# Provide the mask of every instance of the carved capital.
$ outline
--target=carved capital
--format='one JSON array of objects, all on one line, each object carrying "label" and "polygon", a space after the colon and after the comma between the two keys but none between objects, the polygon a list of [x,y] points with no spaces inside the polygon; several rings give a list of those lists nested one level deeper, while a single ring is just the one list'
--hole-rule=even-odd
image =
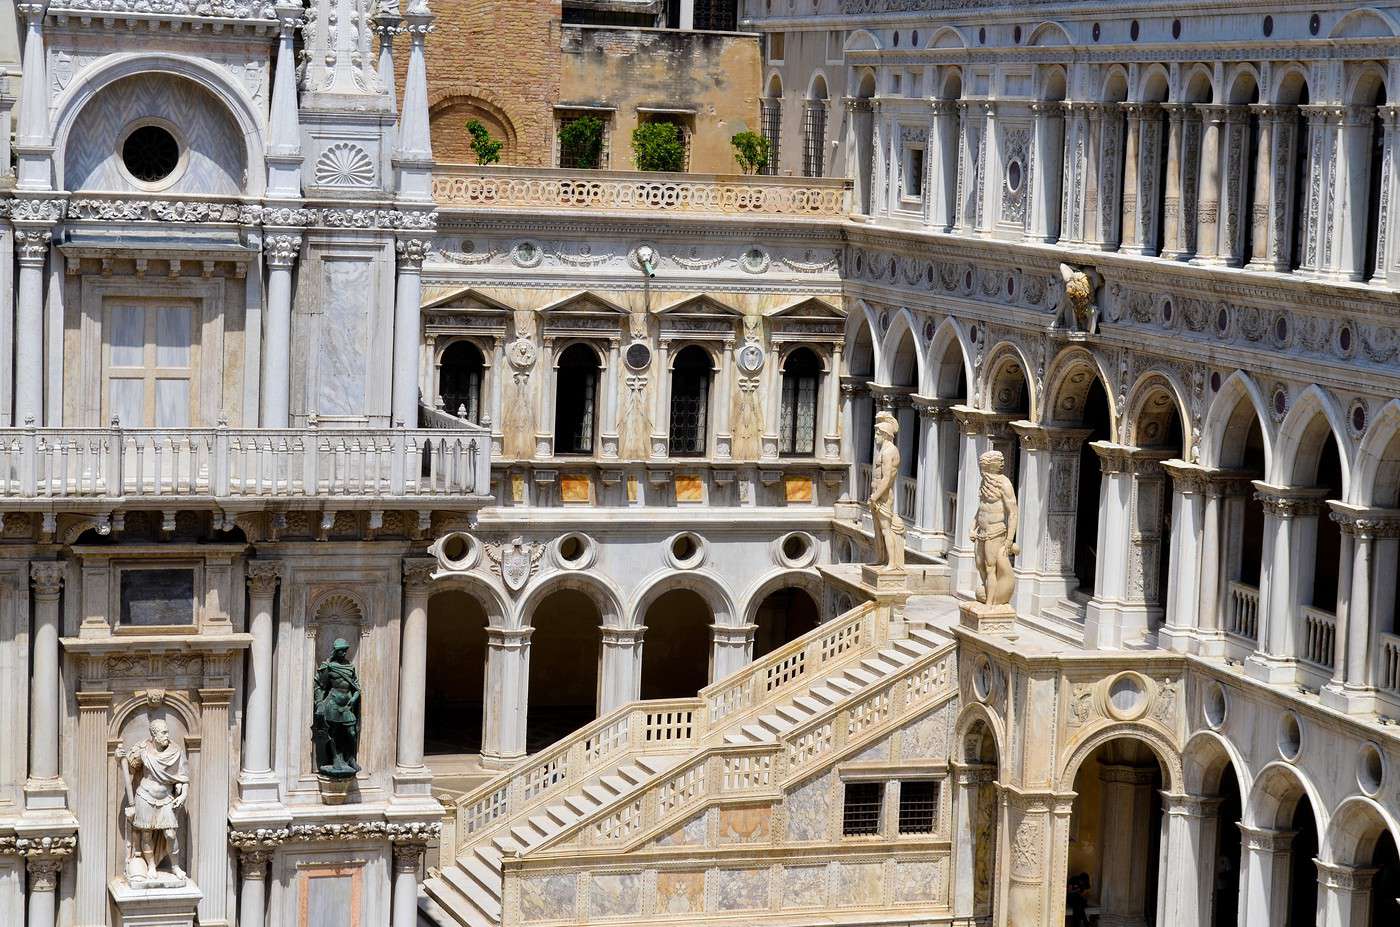
[{"label": "carved capital", "polygon": [[15,229],[15,245],[20,265],[33,267],[42,266],[48,254],[49,247],[52,240],[52,233],[46,229]]},{"label": "carved capital", "polygon": [[1266,513],[1281,519],[1309,516],[1319,514],[1325,507],[1324,502],[1328,489],[1298,489],[1273,486],[1259,481],[1254,481],[1255,499],[1260,502]]},{"label": "carved capital", "polygon": [[431,248],[431,240],[419,238],[409,238],[396,240],[396,251],[400,268],[415,270],[420,269]]},{"label": "carved capital", "polygon": [[295,235],[279,234],[269,236],[265,241],[264,247],[265,259],[269,266],[276,267],[290,267],[298,257],[302,242],[301,236]]},{"label": "carved capital", "polygon": [[1319,881],[1323,886],[1343,892],[1354,893],[1369,891],[1373,879],[1379,870],[1375,868],[1358,868],[1327,863],[1314,859],[1319,875]]},{"label": "carved capital", "polygon": [[405,842],[395,842],[392,847],[395,872],[417,872],[426,847],[424,843],[403,841]]},{"label": "carved capital", "polygon": [[434,560],[422,558],[412,558],[402,560],[403,581],[404,591],[410,595],[419,596],[426,596],[432,588],[433,574],[436,565]]},{"label": "carved capital", "polygon": [[29,887],[31,892],[54,892],[57,886],[57,879],[63,865],[64,859],[50,855],[29,857],[26,862],[26,866],[29,876]]},{"label": "carved capital", "polygon": [[1242,835],[1244,848],[1250,851],[1272,854],[1286,852],[1291,848],[1296,832],[1275,830],[1264,828],[1253,828],[1242,823],[1238,825]]},{"label": "carved capital", "polygon": [[275,847],[269,846],[240,850],[239,855],[242,877],[249,880],[262,881],[266,879],[268,874],[268,865],[275,854]]},{"label": "carved capital", "polygon": [[274,594],[282,575],[282,565],[280,561],[255,561],[247,562],[246,571],[246,577],[249,590],[252,595],[270,596]]},{"label": "carved capital", "polygon": [[64,565],[57,561],[42,561],[31,563],[30,572],[36,597],[45,598],[55,598],[60,594],[64,578]]}]

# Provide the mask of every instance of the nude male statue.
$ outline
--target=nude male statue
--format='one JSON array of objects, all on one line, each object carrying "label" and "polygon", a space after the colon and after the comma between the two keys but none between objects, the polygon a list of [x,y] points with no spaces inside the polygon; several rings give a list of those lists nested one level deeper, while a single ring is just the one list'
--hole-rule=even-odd
[{"label": "nude male statue", "polygon": [[975,555],[975,563],[983,584],[977,594],[978,601],[988,605],[1010,605],[1015,579],[1010,557],[1020,552],[1014,541],[1018,526],[1019,510],[1013,486],[1004,473],[1005,461],[1000,451],[988,451],[979,457],[981,476],[978,504],[971,532]]},{"label": "nude male statue", "polygon": [[898,422],[891,413],[882,411],[876,415],[875,431],[876,445],[869,504],[873,522],[876,565],[902,571],[905,565],[905,526],[896,511],[894,492],[899,469],[900,456],[895,440],[898,430]]}]

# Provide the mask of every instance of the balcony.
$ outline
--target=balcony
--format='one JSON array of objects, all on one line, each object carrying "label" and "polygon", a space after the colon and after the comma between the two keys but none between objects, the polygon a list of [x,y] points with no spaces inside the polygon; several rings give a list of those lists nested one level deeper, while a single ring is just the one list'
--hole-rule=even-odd
[{"label": "balcony", "polygon": [[578,211],[591,213],[713,215],[832,220],[846,217],[851,182],[843,179],[736,175],[676,174],[644,172],[438,165],[434,170],[433,195],[439,207],[446,209],[519,209],[535,212]]},{"label": "balcony", "polygon": [[452,429],[234,429],[230,428],[148,429],[19,428],[0,431],[0,501],[178,501],[183,504],[204,502],[237,509],[239,504],[322,500],[384,502],[475,498],[483,503],[490,487],[490,439],[485,429],[463,423]]}]

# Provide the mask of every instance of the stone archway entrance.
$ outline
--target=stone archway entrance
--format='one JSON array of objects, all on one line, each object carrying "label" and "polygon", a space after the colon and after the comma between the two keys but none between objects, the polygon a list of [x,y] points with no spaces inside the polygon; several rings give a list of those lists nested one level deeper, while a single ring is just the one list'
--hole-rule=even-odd
[{"label": "stone archway entrance", "polygon": [[534,753],[550,745],[597,717],[600,652],[600,615],[597,607],[586,593],[572,589],[560,589],[547,595],[533,612],[529,662],[529,697],[526,715],[526,752]]},{"label": "stone archway entrance", "polygon": [[700,594],[690,589],[671,589],[658,597],[645,612],[646,632],[642,649],[641,699],[693,698],[709,681],[711,646],[710,629],[714,619],[708,604]]},{"label": "stone archway entrance", "polygon": [[425,689],[425,751],[428,755],[477,754],[481,752],[484,726],[484,696],[488,617],[476,598],[461,590],[446,590],[433,595],[428,601],[428,638]]},{"label": "stone archway entrance", "polygon": [[753,649],[753,659],[757,660],[814,629],[819,622],[819,610],[816,602],[806,590],[793,586],[778,589],[767,595],[759,605],[754,615],[755,627]]}]

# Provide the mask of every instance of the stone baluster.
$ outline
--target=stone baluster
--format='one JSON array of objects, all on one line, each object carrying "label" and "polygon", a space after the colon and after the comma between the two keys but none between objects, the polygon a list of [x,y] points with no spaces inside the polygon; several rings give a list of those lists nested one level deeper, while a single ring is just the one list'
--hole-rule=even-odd
[{"label": "stone baluster", "polygon": [[1064,104],[1056,101],[1038,101],[1029,104],[1034,117],[1034,152],[1030,160],[1037,175],[1032,193],[1030,219],[1027,227],[1029,240],[1054,244],[1062,235],[1061,188],[1064,169]]},{"label": "stone baluster", "polygon": [[1238,924],[1259,927],[1283,923],[1288,904],[1289,870],[1294,832],[1251,827],[1240,822],[1242,842]]},{"label": "stone baluster", "polygon": [[424,765],[424,735],[428,637],[427,614],[435,562],[427,558],[403,560],[403,614],[400,653],[395,796],[410,795],[421,798],[429,798],[430,774]]},{"label": "stone baluster", "polygon": [[1177,103],[1161,104],[1168,117],[1167,157],[1164,179],[1165,189],[1163,198],[1162,237],[1159,254],[1164,258],[1178,260],[1190,256],[1185,247],[1183,207],[1183,178],[1184,128],[1187,106]]},{"label": "stone baluster", "polygon": [[505,628],[490,626],[487,630],[487,676],[484,703],[483,760],[493,766],[499,766],[524,756],[529,682],[529,648],[533,627]]},{"label": "stone baluster", "polygon": [[292,293],[292,268],[302,246],[302,237],[293,230],[285,232],[270,230],[264,240],[264,261],[267,267],[266,335],[264,339],[260,422],[264,428],[287,428],[290,422],[290,396]]},{"label": "stone baluster", "polygon": [[602,671],[603,683],[599,716],[604,715],[627,703],[640,698],[641,668],[645,627],[603,626],[602,631]]},{"label": "stone baluster", "polygon": [[241,802],[274,802],[278,800],[277,780],[272,769],[272,726],[274,682],[273,650],[275,629],[274,622],[276,595],[282,575],[282,562],[251,560],[247,565],[249,631],[252,637],[248,662],[247,690],[242,767],[237,784]]},{"label": "stone baluster", "polygon": [[1196,221],[1197,228],[1195,258],[1199,263],[1212,264],[1220,263],[1219,248],[1220,238],[1219,234],[1221,201],[1221,145],[1228,106],[1213,104],[1197,104],[1196,108],[1201,114],[1203,126],[1200,158]]},{"label": "stone baluster", "polygon": [[240,851],[240,889],[238,909],[238,927],[265,927],[266,921],[268,867],[275,851],[267,846]]}]

